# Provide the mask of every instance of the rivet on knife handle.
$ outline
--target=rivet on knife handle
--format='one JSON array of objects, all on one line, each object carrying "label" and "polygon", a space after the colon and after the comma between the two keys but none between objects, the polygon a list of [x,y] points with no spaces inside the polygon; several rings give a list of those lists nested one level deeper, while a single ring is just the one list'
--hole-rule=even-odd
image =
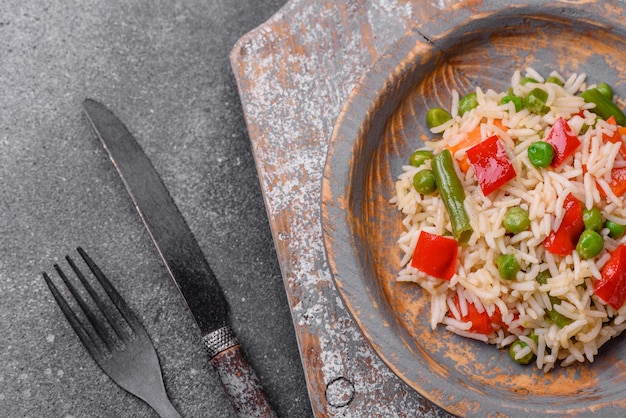
[{"label": "rivet on knife handle", "polygon": [[208,349],[211,364],[215,367],[220,377],[224,389],[228,395],[235,410],[240,417],[275,417],[261,388],[260,383],[253,370],[249,365],[233,332],[225,326],[202,337]]},{"label": "rivet on knife handle", "polygon": [[91,99],[83,101],[83,108],[93,128],[117,170],[168,271],[178,287],[211,352],[211,363],[217,368],[223,385],[234,407],[241,417],[274,417],[273,412],[256,376],[247,362],[239,345],[231,330],[227,326],[228,307],[223,292],[201,249],[162,180],[133,136],[119,119],[103,105]]}]

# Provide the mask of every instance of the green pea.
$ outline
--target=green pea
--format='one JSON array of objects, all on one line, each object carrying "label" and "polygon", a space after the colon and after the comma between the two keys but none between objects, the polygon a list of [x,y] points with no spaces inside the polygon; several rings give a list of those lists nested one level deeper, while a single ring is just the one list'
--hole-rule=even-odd
[{"label": "green pea", "polygon": [[478,105],[477,96],[478,95],[474,92],[468,94],[459,100],[458,109],[459,116],[463,116],[467,112],[477,107]]},{"label": "green pea", "polygon": [[501,254],[496,259],[496,264],[499,273],[502,279],[507,280],[513,280],[520,269],[519,264],[513,255]]},{"label": "green pea", "polygon": [[613,92],[611,86],[604,82],[601,82],[597,84],[596,89],[603,95],[609,99],[613,99]]},{"label": "green pea", "polygon": [[535,333],[534,329],[532,329],[529,331],[528,338],[529,338],[534,341],[537,346],[539,343],[539,338],[537,334]]},{"label": "green pea", "polygon": [[535,79],[530,77],[525,77],[521,79],[520,83],[521,85],[525,85],[529,83],[537,83],[539,82]]},{"label": "green pea", "polygon": [[[573,321],[572,319],[565,316],[560,313],[553,308],[547,312],[547,317],[546,319],[555,324],[560,328],[562,328],[572,323]],[[561,303],[561,300],[558,298],[553,296],[549,296],[550,301],[553,306]]]},{"label": "green pea", "polygon": [[548,312],[548,318],[552,323],[556,324],[559,328],[563,328],[568,325],[572,323],[574,321],[570,318],[566,317],[560,313],[553,309],[549,311]]},{"label": "green pea", "polygon": [[433,154],[431,151],[423,150],[416,150],[411,156],[409,160],[410,165],[414,166],[415,167],[419,167],[427,161],[433,158]]},{"label": "green pea", "polygon": [[550,76],[545,81],[546,83],[550,83],[560,85],[558,86],[563,86],[564,84],[558,77]]},{"label": "green pea", "polygon": [[607,220],[603,226],[609,230],[609,236],[614,239],[618,239],[622,237],[626,232],[626,226]]},{"label": "green pea", "polygon": [[524,104],[522,98],[513,94],[508,94],[500,100],[500,104],[506,104],[510,102],[513,102],[515,107],[515,111],[517,112],[521,111],[524,107]]},{"label": "green pea", "polygon": [[503,223],[505,228],[507,232],[515,234],[522,232],[526,230],[530,227],[530,222],[529,215],[528,211],[520,207],[513,207],[508,209],[504,216]]},{"label": "green pea", "polygon": [[440,108],[432,108],[428,110],[426,117],[426,121],[429,128],[433,128],[442,124],[450,120],[451,120],[451,114],[444,109]]},{"label": "green pea", "polygon": [[529,159],[532,165],[538,168],[544,168],[550,165],[554,157],[555,153],[554,147],[550,144],[544,141],[538,141],[533,143],[528,147],[527,151]]},{"label": "green pea", "polygon": [[542,115],[546,114],[550,108],[546,106],[546,102],[548,98],[548,93],[540,88],[536,88],[531,90],[524,100],[524,104],[527,109],[534,113]]},{"label": "green pea", "polygon": [[539,273],[538,273],[535,279],[539,284],[543,285],[547,284],[547,280],[552,277],[551,276],[549,270],[545,270]]},{"label": "green pea", "polygon": [[418,193],[427,195],[434,193],[437,189],[437,187],[434,173],[431,169],[426,169],[416,173],[413,179],[413,184],[415,189]]},{"label": "green pea", "polygon": [[604,224],[602,214],[598,208],[594,207],[588,210],[586,209],[583,210],[583,221],[586,229],[594,230],[598,232],[602,229]]},{"label": "green pea", "polygon": [[576,250],[580,257],[584,259],[592,258],[596,256],[603,250],[604,246],[604,242],[603,238],[599,233],[595,231],[590,229],[585,229],[581,235],[576,246]]},{"label": "green pea", "polygon": [[519,364],[524,365],[530,364],[535,358],[535,354],[532,351],[526,355],[516,360],[517,353],[528,346],[526,343],[520,340],[516,340],[509,348],[509,352],[511,359],[512,359]]}]

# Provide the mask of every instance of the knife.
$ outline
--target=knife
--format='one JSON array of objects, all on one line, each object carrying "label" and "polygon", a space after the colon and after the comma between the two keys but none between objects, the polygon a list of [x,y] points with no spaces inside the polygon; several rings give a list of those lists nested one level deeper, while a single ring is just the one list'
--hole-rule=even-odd
[{"label": "knife", "polygon": [[235,410],[240,417],[276,417],[256,375],[246,360],[241,347],[228,323],[228,308],[226,300],[217,280],[187,224],[159,175],[133,136],[121,121],[105,106],[92,99],[86,99],[83,103],[83,108],[90,123],[120,176],[170,275],[175,282],[202,334],[202,339],[208,349],[210,361],[219,374],[222,384]]}]

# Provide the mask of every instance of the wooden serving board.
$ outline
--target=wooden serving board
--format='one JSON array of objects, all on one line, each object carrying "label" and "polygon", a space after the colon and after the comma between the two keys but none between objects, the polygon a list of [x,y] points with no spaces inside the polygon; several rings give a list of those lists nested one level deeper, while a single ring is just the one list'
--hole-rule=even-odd
[{"label": "wooden serving board", "polygon": [[334,1],[292,0],[267,22],[238,41],[231,53],[231,62],[238,85],[259,176],[299,344],[313,411],[316,416],[357,416],[440,417],[448,414],[427,401],[408,386],[383,363],[357,327],[342,301],[332,279],[324,249],[320,207],[320,188],[331,133],[343,105],[354,85],[389,46],[415,24],[430,18],[436,13],[459,2],[455,1],[385,0],[342,0]]}]

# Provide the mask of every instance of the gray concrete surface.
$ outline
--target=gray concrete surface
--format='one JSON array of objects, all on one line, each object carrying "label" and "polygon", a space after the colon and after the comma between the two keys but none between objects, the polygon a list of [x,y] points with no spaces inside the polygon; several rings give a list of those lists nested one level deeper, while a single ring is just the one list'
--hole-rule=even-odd
[{"label": "gray concrete surface", "polygon": [[179,205],[219,279],[230,303],[232,324],[275,409],[282,417],[307,417],[311,412],[295,336],[228,54],[238,37],[267,20],[286,0],[48,0],[2,0],[0,8],[0,417],[156,417],[145,404],[118,388],[92,361],[59,311],[40,275],[67,254],[76,255],[75,246],[83,246],[102,267],[144,323],[157,348],[170,398],[184,417],[225,417],[234,416],[207,357],[196,328],[112,166],[81,113],[80,104],[86,96],[102,101],[119,115],[139,140]]}]

